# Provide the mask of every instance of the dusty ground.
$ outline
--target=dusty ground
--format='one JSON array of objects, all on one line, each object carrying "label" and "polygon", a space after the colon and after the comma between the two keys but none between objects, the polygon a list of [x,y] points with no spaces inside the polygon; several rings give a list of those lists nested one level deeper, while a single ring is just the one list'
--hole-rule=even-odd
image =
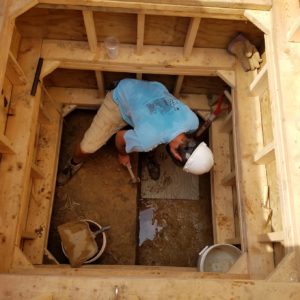
[{"label": "dusty ground", "polygon": [[[62,187],[56,189],[56,194],[49,237],[48,250],[62,263],[68,263],[61,250],[60,240],[57,230],[57,226],[63,223],[84,218],[93,220],[104,226],[109,224],[112,228],[107,231],[107,246],[105,252],[96,263],[105,264],[132,264],[182,266],[195,266],[198,252],[205,246],[212,243],[212,235],[209,176],[200,176],[200,200],[190,200],[140,199],[140,189],[131,184],[127,170],[119,165],[113,138],[104,147],[90,157],[84,165],[69,183]],[[95,112],[91,111],[75,111],[65,118],[60,157],[59,168],[60,170],[72,152],[76,142],[80,140],[84,132],[91,122]],[[151,242],[146,235],[144,241],[139,248],[139,214],[149,207],[153,209],[153,219],[148,222],[157,226],[153,229],[157,231]],[[137,154],[132,159],[134,172],[137,173]]]},{"label": "dusty ground", "polygon": [[[112,227],[107,232],[107,245],[106,250],[97,263],[110,264],[135,264],[137,204],[136,199],[136,188],[129,183],[129,176],[126,169],[122,168],[117,161],[117,153],[114,146],[114,140],[112,139],[104,147],[90,157],[84,165],[78,172],[65,186],[57,188],[49,239],[49,249],[56,258],[62,262],[67,262],[62,253],[57,228],[59,224],[83,218],[91,219],[97,222],[101,225],[108,225]],[[63,133],[59,166],[59,170],[67,160],[73,149],[74,144],[81,139],[84,132],[91,122],[95,112],[91,111],[75,111],[66,118]],[[136,166],[136,159],[133,159],[133,166]]]}]

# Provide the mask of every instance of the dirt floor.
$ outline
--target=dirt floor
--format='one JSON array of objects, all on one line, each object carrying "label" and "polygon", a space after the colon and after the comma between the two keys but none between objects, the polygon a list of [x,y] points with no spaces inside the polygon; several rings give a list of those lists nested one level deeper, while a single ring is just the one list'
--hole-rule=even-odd
[{"label": "dirt floor", "polygon": [[[196,266],[197,254],[203,247],[212,243],[212,224],[211,219],[209,175],[199,177],[200,187],[199,200],[161,199],[141,199],[140,192],[140,186],[132,185],[126,169],[119,165],[117,158],[117,152],[114,146],[114,139],[111,139],[107,144],[89,158],[80,170],[65,186],[56,188],[56,193],[52,216],[48,245],[48,249],[60,263],[68,263],[62,252],[57,226],[64,223],[81,219],[90,219],[97,222],[103,226],[109,225],[110,229],[106,232],[107,240],[107,246],[104,253],[95,263],[102,264],[110,264],[184,266]],[[95,111],[79,110],[73,112],[65,118],[60,155],[59,169],[61,169],[72,153],[74,145],[80,140],[92,121]],[[132,156],[133,173],[141,172],[144,167],[140,159],[140,165],[138,169],[138,154]],[[142,185],[144,180],[152,180],[142,178]]]}]

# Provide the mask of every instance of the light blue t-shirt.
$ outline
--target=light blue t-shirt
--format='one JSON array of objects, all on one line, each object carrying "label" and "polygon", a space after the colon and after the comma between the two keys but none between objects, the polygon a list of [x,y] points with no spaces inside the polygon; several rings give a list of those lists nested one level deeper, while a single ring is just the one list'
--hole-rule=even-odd
[{"label": "light blue t-shirt", "polygon": [[122,79],[113,91],[113,98],[119,107],[122,117],[133,129],[127,131],[124,136],[126,144],[126,152],[148,152],[160,144],[168,143],[181,133],[190,133],[194,131],[198,128],[199,122],[198,118],[194,112],[187,106],[181,102],[169,93],[165,86],[158,82],[152,82],[133,79]]}]

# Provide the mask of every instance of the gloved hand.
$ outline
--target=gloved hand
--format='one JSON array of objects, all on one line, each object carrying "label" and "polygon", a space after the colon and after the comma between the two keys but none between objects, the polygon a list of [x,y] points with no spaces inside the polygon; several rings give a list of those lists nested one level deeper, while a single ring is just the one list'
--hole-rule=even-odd
[{"label": "gloved hand", "polygon": [[244,70],[247,71],[258,69],[262,60],[259,53],[254,45],[241,34],[240,34],[230,42],[227,48],[228,52],[236,56],[240,62]]}]

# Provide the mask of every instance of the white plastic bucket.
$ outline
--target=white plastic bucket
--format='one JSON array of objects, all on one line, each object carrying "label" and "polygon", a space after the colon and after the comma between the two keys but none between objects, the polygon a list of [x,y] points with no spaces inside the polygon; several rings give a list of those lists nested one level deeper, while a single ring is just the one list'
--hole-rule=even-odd
[{"label": "white plastic bucket", "polygon": [[[97,237],[95,238],[98,246],[98,252],[93,257],[88,260],[84,262],[84,264],[88,264],[93,262],[97,260],[103,253],[106,247],[107,239],[106,241],[106,236],[105,232],[103,232],[101,233],[102,237],[102,244],[100,248],[97,241]],[[86,222],[90,225],[90,224],[94,225],[98,228],[97,230],[102,228],[103,227],[96,222],[88,219],[83,219],[85,220],[80,220]],[[61,244],[62,250],[64,255],[67,257],[66,253],[62,243]]]},{"label": "white plastic bucket", "polygon": [[217,245],[207,246],[199,253],[197,265],[198,271],[203,272],[215,272],[226,273],[236,261],[242,253],[240,249],[230,244],[215,244]]}]

